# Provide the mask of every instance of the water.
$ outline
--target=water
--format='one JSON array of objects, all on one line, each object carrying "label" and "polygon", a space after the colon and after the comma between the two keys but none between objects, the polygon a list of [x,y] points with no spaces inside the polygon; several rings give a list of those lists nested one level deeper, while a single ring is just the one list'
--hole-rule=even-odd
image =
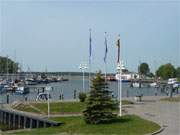
[{"label": "water", "polygon": [[[55,89],[49,92],[52,98],[51,100],[59,100],[59,96],[61,92],[62,91],[63,91],[64,97],[64,99],[68,100],[69,99],[73,99],[74,95],[74,90],[76,90],[78,92],[82,91],[83,87],[83,85],[82,78],[81,77],[77,78],[73,78],[66,82],[53,83],[49,84],[47,85],[49,86],[51,86]],[[130,96],[128,97],[133,97],[137,95],[142,94],[145,96],[154,96],[156,92],[158,96],[161,96],[166,94],[161,92],[161,91],[154,88],[130,88],[129,84],[127,83],[122,83],[122,96],[125,97]],[[14,93],[10,93],[9,96],[9,102],[11,103],[15,101],[24,101],[26,96],[29,102],[30,101],[35,101],[38,94],[38,91],[33,89],[31,89],[29,94],[25,95],[18,95]],[[118,82],[108,82],[109,84],[109,89],[113,91],[115,97],[117,97],[118,89]],[[7,95],[5,94],[1,94],[0,97],[0,103],[6,103],[7,101]],[[87,79],[85,79],[85,90],[88,91],[89,89],[89,80]],[[46,86],[44,85],[37,85],[40,86]]]}]

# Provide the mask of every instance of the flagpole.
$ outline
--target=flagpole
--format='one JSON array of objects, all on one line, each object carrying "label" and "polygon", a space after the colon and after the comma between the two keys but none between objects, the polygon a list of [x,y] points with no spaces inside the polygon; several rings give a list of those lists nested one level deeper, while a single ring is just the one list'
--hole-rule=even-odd
[{"label": "flagpole", "polygon": [[[121,49],[119,50],[120,54],[119,53],[120,60],[119,58],[120,64],[120,85],[119,83],[120,87],[119,85],[120,89],[120,101],[119,110],[120,108],[119,112],[119,116],[122,116],[122,77],[121,79],[122,75],[121,65],[122,67],[121,58]],[[119,45],[120,43],[120,34],[119,36]],[[121,47],[121,46],[120,45],[120,47]]]},{"label": "flagpole", "polygon": [[117,115],[122,116],[122,81],[121,74],[122,76],[121,66],[121,62],[120,57],[121,59],[120,54],[121,56],[120,49],[121,51],[120,46],[120,35],[118,35],[117,45],[118,47],[118,53],[117,66],[118,76],[119,74],[118,83],[118,90],[119,104],[119,114]]},{"label": "flagpole", "polygon": [[89,92],[90,90],[91,78],[91,64],[89,62]]},{"label": "flagpole", "polygon": [[119,70],[120,74],[120,84],[119,82],[120,87],[119,85],[120,93],[119,91],[120,97],[120,99],[119,110],[120,108],[119,112],[119,116],[122,116],[122,81],[121,74],[122,76],[121,64],[121,60],[120,62],[120,72]]},{"label": "flagpole", "polygon": [[106,61],[104,64],[105,75],[105,82],[107,77],[106,76],[107,75],[106,70]]},{"label": "flagpole", "polygon": [[107,55],[107,45],[106,32],[105,33],[105,50],[104,63],[105,76],[105,80],[106,82],[106,77],[107,73],[106,69],[107,69],[106,61]]}]

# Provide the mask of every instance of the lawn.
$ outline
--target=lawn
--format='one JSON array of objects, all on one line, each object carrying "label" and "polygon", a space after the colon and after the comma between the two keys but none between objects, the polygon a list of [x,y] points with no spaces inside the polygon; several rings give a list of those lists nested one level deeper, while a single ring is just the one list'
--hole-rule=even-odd
[{"label": "lawn", "polygon": [[[64,114],[81,113],[85,108],[85,103],[79,102],[51,102],[50,105],[50,110],[51,114]],[[47,103],[32,103],[28,104],[21,104],[13,108],[21,111],[31,112],[36,113],[47,114]],[[130,101],[125,100],[121,103],[124,105],[129,104],[134,104]]]},{"label": "lawn", "polygon": [[161,101],[165,101],[174,102],[180,102],[180,96],[176,97],[174,97],[162,98]]},{"label": "lawn", "polygon": [[[8,125],[0,123],[0,130],[4,131],[9,130],[9,129]],[[1,135],[1,131],[0,133]]]},{"label": "lawn", "polygon": [[52,120],[63,122],[65,124],[58,126],[60,127],[54,127],[37,129],[33,129],[29,131],[24,131],[13,133],[11,134],[24,135],[44,135],[55,134],[72,135],[118,135],[143,135],[149,133],[151,133],[161,128],[160,127],[160,126],[154,123],[143,119],[137,116],[133,115],[126,115],[118,119],[112,123],[106,124],[102,124],[94,125],[86,124],[82,117],[63,117],[53,118]]}]

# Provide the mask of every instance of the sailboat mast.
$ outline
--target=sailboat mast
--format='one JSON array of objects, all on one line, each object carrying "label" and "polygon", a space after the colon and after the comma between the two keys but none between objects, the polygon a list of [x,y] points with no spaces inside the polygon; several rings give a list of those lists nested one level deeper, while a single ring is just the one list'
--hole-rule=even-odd
[{"label": "sailboat mast", "polygon": [[9,72],[8,63],[8,56],[7,54],[6,61],[6,69],[7,70],[6,73],[7,71],[6,75],[8,81]]}]

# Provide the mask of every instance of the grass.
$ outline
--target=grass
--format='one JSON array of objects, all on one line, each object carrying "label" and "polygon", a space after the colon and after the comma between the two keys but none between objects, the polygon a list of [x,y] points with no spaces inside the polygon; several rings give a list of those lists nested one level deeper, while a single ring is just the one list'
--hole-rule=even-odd
[{"label": "grass", "polygon": [[174,97],[162,98],[161,101],[165,101],[174,102],[180,102],[180,96],[176,97]]},{"label": "grass", "polygon": [[0,123],[0,130],[4,131],[9,130],[9,129],[8,125]]},{"label": "grass", "polygon": [[[85,103],[79,102],[51,102],[50,105],[50,110],[51,114],[64,114],[81,113],[85,108]],[[21,111],[37,113],[47,114],[47,103],[32,103],[28,104],[21,104],[13,108]],[[131,104],[133,104],[133,102],[125,100],[121,103],[124,105]]]},{"label": "grass", "polygon": [[33,129],[29,131],[24,131],[13,133],[11,134],[22,135],[45,135],[54,134],[73,135],[77,134],[80,135],[143,135],[149,133],[151,133],[161,128],[160,127],[159,125],[149,121],[143,119],[137,116],[133,115],[127,115],[117,119],[117,120],[112,123],[106,124],[102,124],[94,125],[86,124],[82,117],[63,117],[53,118],[53,120],[63,122],[64,124],[57,127],[44,128],[38,129]]}]

